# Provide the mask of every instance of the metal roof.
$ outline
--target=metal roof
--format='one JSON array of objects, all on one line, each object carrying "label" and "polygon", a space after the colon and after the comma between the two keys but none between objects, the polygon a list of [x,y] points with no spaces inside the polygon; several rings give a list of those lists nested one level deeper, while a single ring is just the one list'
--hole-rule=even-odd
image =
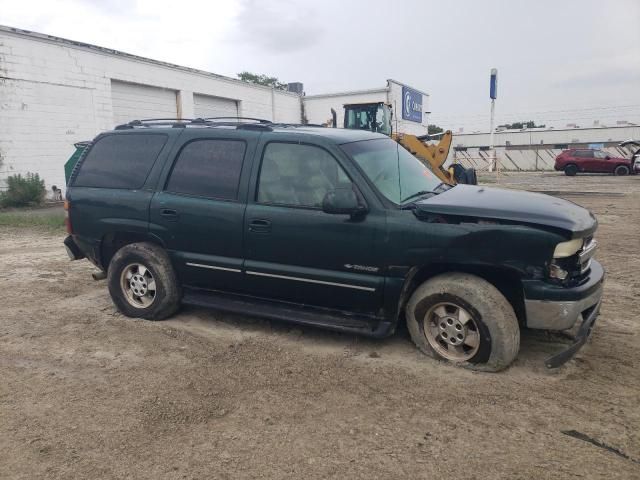
[{"label": "metal roof", "polygon": [[[31,31],[18,28],[0,25],[0,33],[6,33],[26,37],[45,42],[58,44],[73,48],[92,51],[100,54],[119,57],[151,64],[167,68],[179,70],[189,73],[210,77],[248,87],[266,90],[274,90],[270,87],[256,84],[202,70],[148,58],[113,49],[46,34]],[[278,93],[288,94],[297,97],[301,95],[284,90],[278,90]]]}]

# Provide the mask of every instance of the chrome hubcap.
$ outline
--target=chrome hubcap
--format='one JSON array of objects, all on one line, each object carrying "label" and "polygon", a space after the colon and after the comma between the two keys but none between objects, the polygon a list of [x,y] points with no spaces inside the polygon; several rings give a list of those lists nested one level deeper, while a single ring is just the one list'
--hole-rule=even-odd
[{"label": "chrome hubcap", "polygon": [[465,309],[453,303],[443,302],[435,305],[428,310],[423,320],[424,334],[431,347],[446,359],[454,361],[466,361],[470,359],[477,353],[480,343],[480,336],[477,324],[470,313]]},{"label": "chrome hubcap", "polygon": [[156,294],[156,285],[155,280],[149,269],[138,263],[129,265],[122,271],[121,278],[121,287],[129,304],[137,308],[147,308],[154,302]]}]

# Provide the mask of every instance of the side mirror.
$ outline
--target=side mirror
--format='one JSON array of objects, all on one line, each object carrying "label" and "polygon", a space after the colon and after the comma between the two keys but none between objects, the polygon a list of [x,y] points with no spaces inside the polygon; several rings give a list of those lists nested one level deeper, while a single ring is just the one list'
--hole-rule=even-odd
[{"label": "side mirror", "polygon": [[606,155],[605,158],[605,160],[609,160],[612,158],[608,155]]},{"label": "side mirror", "polygon": [[366,213],[368,209],[359,200],[357,195],[353,188],[349,187],[347,188],[338,188],[327,192],[322,203],[322,208],[323,212],[330,214],[356,215]]}]

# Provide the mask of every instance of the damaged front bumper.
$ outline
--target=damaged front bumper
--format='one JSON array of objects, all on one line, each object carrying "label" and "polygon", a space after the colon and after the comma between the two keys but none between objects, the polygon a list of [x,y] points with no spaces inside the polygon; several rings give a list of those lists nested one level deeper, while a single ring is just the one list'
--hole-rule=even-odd
[{"label": "damaged front bumper", "polygon": [[566,288],[537,281],[525,282],[525,310],[528,328],[559,331],[571,329],[580,320],[582,321],[572,344],[565,350],[547,359],[544,364],[549,368],[556,368],[567,362],[586,342],[591,332],[599,312],[603,290],[605,274],[602,266],[597,261],[592,261],[590,269],[589,279],[582,285],[572,288]]},{"label": "damaged front bumper", "polygon": [[590,335],[600,310],[601,300],[596,305],[588,309],[582,323],[579,328],[577,333],[574,338],[574,342],[566,349],[550,357],[545,360],[545,366],[548,368],[558,368],[574,356],[586,342]]}]

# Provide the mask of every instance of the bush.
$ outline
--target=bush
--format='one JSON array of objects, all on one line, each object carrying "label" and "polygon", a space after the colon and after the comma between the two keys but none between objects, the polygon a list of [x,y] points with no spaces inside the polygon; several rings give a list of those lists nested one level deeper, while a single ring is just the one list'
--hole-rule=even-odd
[{"label": "bush", "polygon": [[46,193],[44,182],[37,174],[27,173],[24,177],[20,174],[9,176],[7,180],[8,189],[0,196],[0,206],[5,207],[18,207],[36,205],[40,205],[43,203]]}]

